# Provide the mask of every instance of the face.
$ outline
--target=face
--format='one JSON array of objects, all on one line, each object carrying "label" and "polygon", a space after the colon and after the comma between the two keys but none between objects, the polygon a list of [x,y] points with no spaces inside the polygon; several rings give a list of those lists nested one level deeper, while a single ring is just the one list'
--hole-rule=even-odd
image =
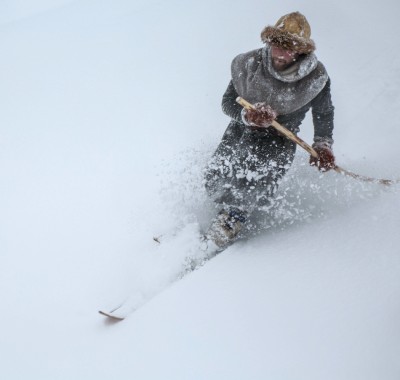
[{"label": "face", "polygon": [[273,45],[271,45],[271,54],[272,64],[275,70],[279,71],[283,71],[284,70],[294,63],[297,59],[299,55],[299,54],[293,51],[283,49],[277,46]]}]

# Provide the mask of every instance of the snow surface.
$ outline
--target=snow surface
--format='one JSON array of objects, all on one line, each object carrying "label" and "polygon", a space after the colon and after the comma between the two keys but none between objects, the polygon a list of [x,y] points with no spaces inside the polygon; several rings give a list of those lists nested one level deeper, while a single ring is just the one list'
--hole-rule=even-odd
[{"label": "snow surface", "polygon": [[[318,54],[330,73],[336,110],[335,149],[339,165],[369,176],[399,178],[398,150],[400,105],[400,55],[397,42],[399,1],[260,1],[147,1],[141,0],[1,1],[0,38],[0,195],[0,378],[5,379],[336,379],[400,379],[400,247],[399,185],[390,188],[358,182],[332,173],[321,175],[307,164],[308,155],[298,150],[296,162],[283,183],[266,232],[246,241],[238,242],[200,269],[169,287],[190,256],[197,256],[196,237],[214,212],[201,187],[201,171],[229,121],[220,110],[220,100],[230,78],[230,61],[235,55],[261,46],[258,35],[264,26],[297,9],[309,17]],[[111,308],[127,297],[132,305],[163,291],[122,323],[108,324],[96,311]],[[301,138],[312,142],[312,123],[308,116],[302,127]],[[153,241],[153,236],[161,237],[161,245]]]}]

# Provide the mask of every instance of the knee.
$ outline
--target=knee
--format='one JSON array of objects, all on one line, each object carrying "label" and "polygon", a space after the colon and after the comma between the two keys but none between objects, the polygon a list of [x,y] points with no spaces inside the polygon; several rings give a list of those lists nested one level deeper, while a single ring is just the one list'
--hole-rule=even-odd
[{"label": "knee", "polygon": [[203,175],[204,181],[204,186],[206,191],[209,196],[211,196],[216,192],[217,184],[220,178],[219,172],[214,168],[212,166],[208,166],[204,171],[204,177]]}]

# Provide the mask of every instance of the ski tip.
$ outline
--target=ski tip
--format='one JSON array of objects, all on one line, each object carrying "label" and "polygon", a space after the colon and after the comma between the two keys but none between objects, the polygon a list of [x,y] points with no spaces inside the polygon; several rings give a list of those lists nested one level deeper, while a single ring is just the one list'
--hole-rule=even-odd
[{"label": "ski tip", "polygon": [[100,310],[99,309],[98,313],[114,321],[120,321],[124,320],[124,317],[118,316],[111,313],[113,312],[107,312]]}]

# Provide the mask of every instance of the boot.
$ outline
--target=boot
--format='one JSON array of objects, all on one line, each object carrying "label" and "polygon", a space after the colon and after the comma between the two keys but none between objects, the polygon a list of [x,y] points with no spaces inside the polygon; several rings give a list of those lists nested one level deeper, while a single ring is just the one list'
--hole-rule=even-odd
[{"label": "boot", "polygon": [[229,211],[222,209],[213,221],[206,235],[206,238],[211,241],[220,249],[225,249],[229,245],[234,242],[242,228],[247,218],[247,213],[237,208],[230,207]]}]

